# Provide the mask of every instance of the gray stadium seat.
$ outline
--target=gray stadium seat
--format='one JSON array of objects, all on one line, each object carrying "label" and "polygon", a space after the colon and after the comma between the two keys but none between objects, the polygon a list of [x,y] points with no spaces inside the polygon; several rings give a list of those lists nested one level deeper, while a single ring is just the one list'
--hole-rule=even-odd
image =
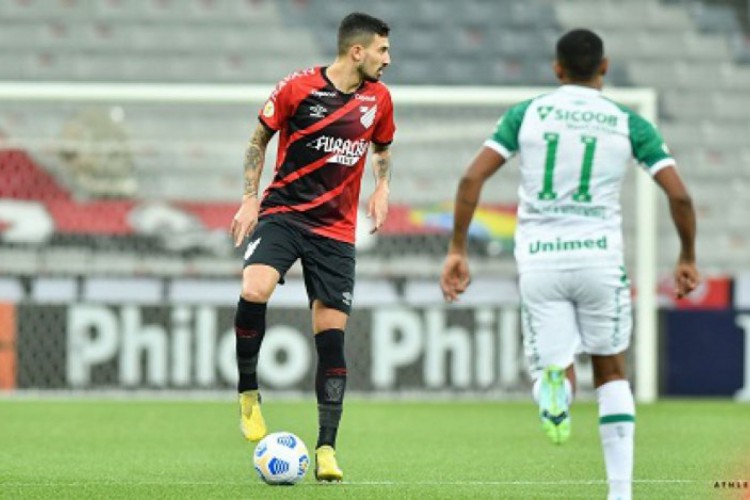
[{"label": "gray stadium seat", "polygon": [[740,31],[737,19],[731,7],[724,5],[711,5],[701,2],[694,2],[692,5],[692,14],[699,28],[704,32],[723,33],[728,33]]},{"label": "gray stadium seat", "polygon": [[65,2],[50,2],[42,0],[7,0],[0,3],[0,19],[29,20],[48,20],[57,19],[63,16],[74,14],[77,7],[82,4]]},{"label": "gray stadium seat", "polygon": [[12,51],[36,49],[49,49],[58,50],[68,45],[69,32],[65,23],[49,20],[40,20],[26,19],[14,20],[4,19],[0,26],[0,51]]},{"label": "gray stadium seat", "polygon": [[750,67],[746,66],[730,65],[726,65],[722,75],[723,83],[726,88],[747,92],[750,87]]},{"label": "gray stadium seat", "polygon": [[734,60],[739,63],[746,65],[750,65],[750,37],[742,33],[734,33],[730,39],[730,47]]},{"label": "gray stadium seat", "polygon": [[733,118],[742,123],[746,123],[750,114],[750,94],[746,88],[744,91],[740,90],[735,92],[729,91],[716,93],[713,97],[713,101],[717,117],[723,119]]},{"label": "gray stadium seat", "polygon": [[715,106],[710,98],[710,95],[705,92],[694,92],[678,91],[665,91],[660,97],[660,101],[671,116],[678,115],[692,120],[697,119],[703,119],[714,115]]},{"label": "gray stadium seat", "polygon": [[522,56],[537,57],[541,56],[546,57],[550,62],[554,57],[554,47],[559,34],[557,31],[549,30],[533,30],[513,28],[495,29],[488,30],[487,36],[489,45],[488,49],[491,53],[509,57],[517,57]]},{"label": "gray stadium seat", "polygon": [[536,58],[527,60],[526,64],[530,66],[530,70],[531,77],[530,84],[542,86],[554,86],[559,84],[559,81],[553,71],[552,64],[552,60],[545,57],[538,57]]},{"label": "gray stadium seat", "polygon": [[[445,42],[442,38],[442,32],[428,25],[418,24],[409,29],[401,32],[396,32],[392,35],[391,53],[397,55],[404,54],[411,57],[421,58],[432,54],[438,51],[444,50]],[[396,61],[400,64],[403,61]]]},{"label": "gray stadium seat", "polygon": [[228,18],[234,20],[240,20],[245,25],[270,25],[278,23],[280,21],[275,4],[275,0],[223,0],[228,4],[227,9]]},{"label": "gray stadium seat", "polygon": [[632,84],[626,65],[621,61],[610,61],[607,76],[606,74],[605,80],[608,85],[629,86]]},{"label": "gray stadium seat", "polygon": [[484,0],[464,0],[451,16],[454,22],[461,26],[487,27],[488,29],[499,30],[512,24],[512,18],[509,7],[500,3]]},{"label": "gray stadium seat", "polygon": [[637,2],[616,2],[589,0],[587,1],[575,1],[560,3],[556,7],[561,23],[566,26],[585,26],[598,31],[609,29],[633,30],[642,29],[657,29],[661,31],[683,31],[690,27],[690,17],[681,6],[659,6],[657,1]]},{"label": "gray stadium seat", "polygon": [[133,31],[130,28],[130,24],[122,21],[100,20],[93,23],[79,23],[76,27],[80,34],[80,42],[85,50],[106,51],[116,53],[126,52],[132,48]]},{"label": "gray stadium seat", "polygon": [[486,65],[474,58],[465,58],[465,59],[446,60],[441,66],[439,75],[440,83],[457,85],[466,84],[473,81],[483,82],[487,80],[486,69]]},{"label": "gray stadium seat", "polygon": [[484,28],[474,27],[465,27],[461,26],[452,28],[444,31],[444,35],[440,37],[448,53],[461,57],[467,57],[477,59],[482,58],[487,52],[487,33]]},{"label": "gray stadium seat", "polygon": [[419,84],[428,81],[432,83],[439,68],[434,63],[429,60],[414,58],[413,59],[395,60],[393,65],[387,69],[384,79],[387,82],[395,82],[403,84]]},{"label": "gray stadium seat", "polygon": [[403,2],[404,8],[402,12],[407,13],[413,19],[418,19],[422,22],[438,26],[442,24],[444,25],[451,24],[456,9],[456,5],[452,3],[430,0],[413,0],[409,2]]},{"label": "gray stadium seat", "polygon": [[135,0],[135,13],[136,18],[153,22],[160,21],[177,21],[186,19],[189,14],[190,7],[186,8],[185,2],[179,2],[172,0]]},{"label": "gray stadium seat", "polygon": [[554,8],[550,5],[534,2],[513,2],[510,6],[511,17],[514,25],[521,27],[532,27],[536,29],[545,28],[553,28],[557,26],[557,20]]},{"label": "gray stadium seat", "polygon": [[0,250],[0,271],[5,275],[26,273],[27,274],[33,274],[40,268],[39,255],[35,252],[30,252],[26,249],[18,248],[2,247]]},{"label": "gray stadium seat", "polygon": [[[684,33],[682,43],[684,50],[684,54],[690,59],[700,61],[724,60],[728,58],[730,53],[729,45],[725,35],[716,33],[706,34],[700,34],[692,32]],[[680,57],[678,53],[674,57]]]}]

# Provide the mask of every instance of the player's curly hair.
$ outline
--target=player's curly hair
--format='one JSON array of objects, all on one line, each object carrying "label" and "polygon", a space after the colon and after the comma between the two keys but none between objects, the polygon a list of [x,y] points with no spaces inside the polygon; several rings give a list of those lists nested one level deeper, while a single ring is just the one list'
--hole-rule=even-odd
[{"label": "player's curly hair", "polygon": [[562,36],[557,42],[556,53],[558,61],[571,79],[581,81],[589,80],[594,77],[604,56],[603,41],[597,34],[587,29],[574,29]]},{"label": "player's curly hair", "polygon": [[391,28],[382,20],[364,13],[358,12],[354,12],[344,17],[341,22],[338,31],[338,51],[339,55],[345,54],[350,47],[357,43],[368,45],[373,35],[378,35],[384,37],[388,36]]}]

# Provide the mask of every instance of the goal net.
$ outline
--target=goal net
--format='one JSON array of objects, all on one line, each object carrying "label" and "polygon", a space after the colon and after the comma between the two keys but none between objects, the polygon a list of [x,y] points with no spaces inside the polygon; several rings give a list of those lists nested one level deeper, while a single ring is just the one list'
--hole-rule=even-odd
[{"label": "goal net", "polygon": [[[0,358],[0,387],[7,389],[229,389],[234,383],[232,315],[239,288],[242,249],[233,249],[227,230],[241,195],[243,153],[258,111],[270,93],[271,86],[24,83],[0,83]],[[518,174],[512,163],[489,181],[470,232],[474,284],[458,308],[443,305],[437,282],[452,222],[452,201],[459,176],[509,105],[550,89],[487,87],[397,87],[392,87],[397,127],[389,220],[379,235],[369,236],[369,221],[360,216],[355,308],[350,325],[351,388],[361,391],[424,393],[467,391],[497,396],[525,388],[512,249]],[[627,256],[638,286],[635,360],[637,364],[636,394],[642,402],[656,398],[656,261],[653,187],[645,174],[629,175],[623,193]],[[299,267],[293,269],[270,303],[269,331],[259,369],[260,380],[280,391],[311,391],[314,355],[309,333],[309,316]],[[649,89],[607,89],[607,96],[634,108],[651,121],[655,119],[655,94]],[[276,140],[270,146],[261,186],[271,179]],[[373,179],[368,170],[363,181],[363,200],[372,191]]]}]

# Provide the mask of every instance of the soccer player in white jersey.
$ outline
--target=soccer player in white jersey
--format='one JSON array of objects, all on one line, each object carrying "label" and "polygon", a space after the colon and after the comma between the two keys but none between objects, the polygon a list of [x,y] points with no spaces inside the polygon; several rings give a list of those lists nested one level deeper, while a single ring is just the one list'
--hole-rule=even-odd
[{"label": "soccer player in white jersey", "polygon": [[590,30],[576,29],[562,36],[557,43],[557,55],[553,68],[562,85],[557,90],[511,107],[498,122],[495,130],[468,167],[457,189],[453,234],[440,282],[446,301],[454,302],[470,283],[467,253],[467,231],[485,181],[513,156],[519,153],[521,175],[515,248],[521,298],[524,346],[543,429],[555,444],[565,442],[571,433],[569,408],[574,388],[573,358],[579,350],[591,355],[599,408],[599,425],[609,487],[609,498],[626,499],[631,498],[635,412],[633,394],[626,378],[625,351],[629,346],[632,327],[630,285],[624,266],[619,193],[629,162],[633,157],[665,192],[682,248],[674,272],[676,296],[681,297],[691,292],[699,283],[694,247],[696,224],[691,199],[678,173],[676,165],[657,130],[638,114],[602,96],[601,90],[608,63],[603,54],[603,41]]}]

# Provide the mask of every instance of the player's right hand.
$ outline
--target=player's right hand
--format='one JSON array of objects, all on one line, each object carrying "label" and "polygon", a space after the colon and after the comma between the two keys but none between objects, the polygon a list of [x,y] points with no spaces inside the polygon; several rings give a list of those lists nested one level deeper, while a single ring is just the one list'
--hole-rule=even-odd
[{"label": "player's right hand", "polygon": [[443,295],[446,302],[453,302],[457,300],[459,295],[465,291],[470,283],[470,275],[467,255],[464,253],[451,252],[446,256],[440,280],[440,284]]},{"label": "player's right hand", "polygon": [[684,261],[680,260],[677,265],[674,272],[675,286],[675,294],[677,298],[683,298],[693,291],[700,284],[700,275],[694,262]]},{"label": "player's right hand", "polygon": [[244,239],[252,233],[258,222],[258,213],[259,209],[257,197],[253,196],[244,199],[240,207],[236,213],[232,221],[230,230],[235,247],[239,247],[243,243]]}]

